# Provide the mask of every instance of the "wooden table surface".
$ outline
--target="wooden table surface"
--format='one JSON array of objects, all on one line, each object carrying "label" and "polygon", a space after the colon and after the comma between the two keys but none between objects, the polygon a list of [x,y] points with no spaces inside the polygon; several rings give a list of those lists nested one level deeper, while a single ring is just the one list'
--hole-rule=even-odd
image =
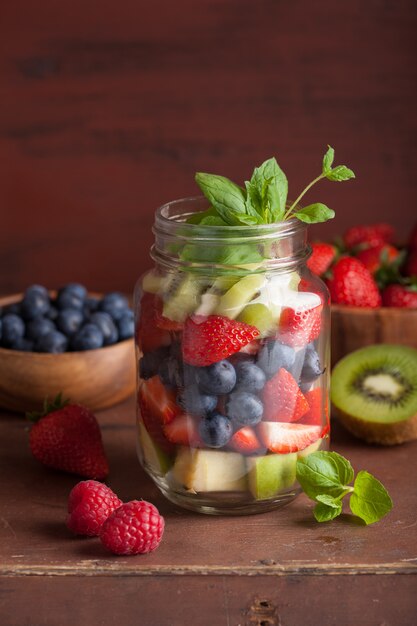
[{"label": "wooden table surface", "polygon": [[32,459],[28,446],[28,426],[20,416],[4,413],[0,415],[0,477],[1,503],[0,526],[0,623],[6,626],[133,625],[147,626],[198,625],[251,626],[366,625],[394,626],[414,624],[417,611],[416,595],[417,551],[416,533],[417,491],[415,485],[415,458],[417,442],[391,448],[370,447],[352,438],[335,423],[331,447],[349,457],[355,469],[367,469],[381,479],[389,490],[394,501],[393,511],[380,523],[366,527],[347,514],[328,524],[317,524],[312,517],[313,504],[303,495],[285,508],[265,514],[238,518],[205,516],[177,509],[165,500],[140,468],[135,450],[134,403],[133,399],[98,414],[111,467],[110,485],[122,499],[145,498],[156,504],[166,519],[166,531],[159,549],[147,556],[115,557],[106,552],[97,539],[85,539],[71,536],[65,525],[67,495],[78,478],[48,470]]}]

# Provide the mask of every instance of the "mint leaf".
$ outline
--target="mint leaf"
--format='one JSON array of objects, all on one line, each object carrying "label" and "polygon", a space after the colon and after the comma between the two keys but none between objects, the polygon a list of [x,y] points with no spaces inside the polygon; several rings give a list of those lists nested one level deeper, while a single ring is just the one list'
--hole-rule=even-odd
[{"label": "mint leaf", "polygon": [[334,452],[326,452],[322,451],[313,453],[297,460],[296,471],[297,479],[305,493],[312,499],[316,500],[317,496],[327,495],[335,497],[339,496],[346,491],[346,487],[353,479],[354,474],[353,469],[349,461],[340,455]]},{"label": "mint leaf", "polygon": [[330,496],[322,495],[317,496],[318,503],[315,507],[313,511],[314,516],[317,522],[324,522],[329,521],[340,515],[342,511],[342,506],[341,502],[334,499]]},{"label": "mint leaf", "polygon": [[330,146],[328,146],[328,150],[324,156],[323,161],[322,174],[326,175],[330,172],[332,164],[334,160],[334,149]]},{"label": "mint leaf", "polygon": [[355,178],[354,172],[350,169],[343,165],[341,165],[332,169],[328,172],[325,175],[328,180],[340,182]]},{"label": "mint leaf", "polygon": [[245,181],[245,186],[247,195],[246,200],[246,212],[250,215],[256,217],[259,223],[262,223],[262,201],[261,196],[256,185],[249,181]]},{"label": "mint leaf", "polygon": [[244,190],[230,180],[222,176],[203,173],[196,173],[195,180],[205,196],[217,211],[221,218],[229,225],[235,225],[241,223],[236,219],[235,214],[246,213],[246,195]]},{"label": "mint leaf", "polygon": [[245,213],[238,213],[240,214],[235,214],[235,218],[245,225],[253,225],[258,223],[258,218],[251,215],[249,215]]},{"label": "mint leaf", "polygon": [[310,224],[324,222],[335,217],[335,212],[322,203],[314,203],[294,213],[293,216],[306,223]]},{"label": "mint leaf", "polygon": [[200,224],[203,219],[208,216],[216,216],[218,215],[216,209],[213,207],[209,207],[207,210],[203,211],[199,211],[190,215],[186,220],[186,223],[195,224]]},{"label": "mint leaf", "polygon": [[391,510],[393,505],[392,501],[386,489],[376,478],[366,471],[360,471],[357,475],[354,484],[354,490],[350,498],[350,506],[352,513],[364,520],[366,524],[371,524],[377,522]]},{"label": "mint leaf", "polygon": [[288,191],[288,182],[284,172],[280,168],[275,158],[270,158],[262,163],[259,167],[255,168],[250,182],[256,189],[261,202],[261,212],[262,216],[269,216],[269,221],[281,221],[284,217]]}]

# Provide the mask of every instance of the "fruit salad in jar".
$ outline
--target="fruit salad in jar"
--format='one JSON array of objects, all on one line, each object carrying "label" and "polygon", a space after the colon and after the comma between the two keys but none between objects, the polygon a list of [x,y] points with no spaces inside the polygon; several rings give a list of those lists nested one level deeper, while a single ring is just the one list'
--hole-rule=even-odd
[{"label": "fruit salad in jar", "polygon": [[[157,265],[140,279],[135,291],[136,338],[138,364],[138,452],[142,465],[168,499],[186,508],[207,513],[241,514],[262,512],[286,503],[297,495],[296,459],[327,447],[329,434],[328,381],[329,353],[329,297],[325,285],[308,270],[306,263],[309,255],[305,221],[289,213],[288,219],[251,221],[246,224],[229,223],[223,211],[215,212],[217,199],[200,183],[206,198],[188,198],[165,205],[157,211],[154,231],[157,238],[151,254]],[[286,201],[282,210],[288,212]]]}]

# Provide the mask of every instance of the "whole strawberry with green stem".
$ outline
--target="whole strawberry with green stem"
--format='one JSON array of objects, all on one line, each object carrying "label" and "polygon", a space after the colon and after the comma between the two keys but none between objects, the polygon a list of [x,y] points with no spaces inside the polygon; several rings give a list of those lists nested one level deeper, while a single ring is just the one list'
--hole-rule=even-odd
[{"label": "whole strawberry with green stem", "polygon": [[96,418],[90,410],[80,405],[71,404],[63,399],[60,393],[52,403],[45,402],[43,412],[28,414],[28,418],[34,422],[30,432],[29,442],[31,451],[34,457],[43,464],[49,467],[93,479],[102,480],[106,478],[109,472],[108,462],[103,446],[100,428]]},{"label": "whole strawberry with green stem", "polygon": [[381,306],[381,296],[374,278],[361,261],[353,257],[345,256],[340,259],[335,265],[332,270],[332,276],[327,281],[327,285],[329,289],[332,303],[361,307],[375,308]]}]

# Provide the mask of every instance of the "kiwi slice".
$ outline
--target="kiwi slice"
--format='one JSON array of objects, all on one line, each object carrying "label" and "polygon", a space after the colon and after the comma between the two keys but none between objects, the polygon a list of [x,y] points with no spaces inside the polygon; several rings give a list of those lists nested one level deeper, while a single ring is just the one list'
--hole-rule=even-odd
[{"label": "kiwi slice", "polygon": [[274,317],[272,312],[265,304],[259,303],[247,305],[241,312],[237,318],[237,320],[253,326],[257,327],[262,337],[269,335],[271,331],[277,328],[277,321]]},{"label": "kiwi slice", "polygon": [[215,310],[216,315],[226,316],[234,320],[246,305],[252,300],[266,283],[265,275],[261,274],[249,274],[238,281],[221,297]]},{"label": "kiwi slice", "polygon": [[200,297],[205,285],[195,277],[189,274],[181,277],[179,281],[175,280],[175,284],[171,284],[163,306],[163,316],[171,320],[179,322],[183,322],[187,316],[196,310],[200,302]]},{"label": "kiwi slice", "polygon": [[358,349],[342,359],[333,369],[331,385],[331,398],[336,415],[349,431],[368,442],[390,445],[404,442],[417,438],[417,350],[400,345],[380,344]]}]

